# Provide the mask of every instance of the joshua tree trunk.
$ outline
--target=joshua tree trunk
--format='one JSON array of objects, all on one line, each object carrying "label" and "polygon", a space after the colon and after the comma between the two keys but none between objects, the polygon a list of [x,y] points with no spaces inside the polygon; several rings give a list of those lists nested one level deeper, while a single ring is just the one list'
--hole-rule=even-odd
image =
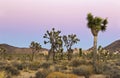
[{"label": "joshua tree trunk", "polygon": [[93,46],[94,44],[93,48],[94,46],[93,51],[93,65],[96,72],[96,62],[97,58],[96,60],[97,54],[97,36],[94,36],[94,41]]},{"label": "joshua tree trunk", "polygon": [[48,59],[53,60],[55,60],[55,53],[53,49],[52,48],[49,52]]},{"label": "joshua tree trunk", "polygon": [[53,50],[53,61],[55,61],[55,52]]},{"label": "joshua tree trunk", "polygon": [[73,50],[72,49],[68,49],[68,60],[71,60],[72,58]]},{"label": "joshua tree trunk", "polygon": [[32,62],[34,59],[35,50],[34,52],[33,50],[31,60]]}]

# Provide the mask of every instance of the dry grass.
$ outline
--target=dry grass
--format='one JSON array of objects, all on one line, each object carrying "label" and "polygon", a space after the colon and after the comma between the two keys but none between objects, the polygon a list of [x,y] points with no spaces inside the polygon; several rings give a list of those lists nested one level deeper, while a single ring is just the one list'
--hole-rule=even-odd
[{"label": "dry grass", "polygon": [[5,71],[0,71],[0,78],[5,78],[6,76],[6,75]]},{"label": "dry grass", "polygon": [[79,77],[73,74],[66,74],[59,72],[53,72],[49,74],[46,78],[77,78]]},{"label": "dry grass", "polygon": [[106,76],[104,75],[91,75],[90,78],[106,78]]}]

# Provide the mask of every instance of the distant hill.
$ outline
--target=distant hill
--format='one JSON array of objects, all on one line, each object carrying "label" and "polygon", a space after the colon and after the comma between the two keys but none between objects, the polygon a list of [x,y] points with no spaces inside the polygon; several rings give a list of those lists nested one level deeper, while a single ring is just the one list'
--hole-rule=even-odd
[{"label": "distant hill", "polygon": [[[110,52],[119,52],[120,54],[120,40],[117,40],[113,42],[105,47],[104,48],[104,49],[109,51]],[[93,47],[90,48],[86,50],[88,51],[88,52],[93,50]]]},{"label": "distant hill", "polygon": [[120,52],[120,40],[115,40],[117,41],[113,42],[104,48],[105,49],[110,51],[111,52]]},{"label": "distant hill", "polygon": [[[6,53],[11,54],[27,54],[32,53],[32,50],[29,48],[21,48],[13,46],[6,44],[0,44],[0,47],[2,47],[6,49]],[[44,48],[43,49],[42,47],[41,52],[48,52],[48,50]]]}]

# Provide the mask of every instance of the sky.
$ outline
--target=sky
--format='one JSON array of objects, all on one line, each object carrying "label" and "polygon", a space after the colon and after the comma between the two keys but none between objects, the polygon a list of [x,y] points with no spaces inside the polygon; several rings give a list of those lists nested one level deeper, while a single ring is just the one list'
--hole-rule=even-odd
[{"label": "sky", "polygon": [[15,46],[20,47],[29,47],[31,41],[35,41],[40,43],[44,48],[50,48],[50,44],[46,45],[44,43],[43,35],[47,32],[45,31],[50,30],[54,27],[57,30],[61,30],[61,35],[76,34],[77,36],[80,40],[80,42],[79,42],[72,47],[87,49],[93,46],[93,37],[91,33],[90,29],[87,28],[87,22],[86,18],[88,13],[92,13],[94,16],[98,16],[104,18],[108,18],[108,22],[107,29],[105,32],[100,32],[98,36],[98,45],[100,45],[104,47],[108,45],[114,41],[120,39],[120,0],[0,0],[0,42],[1,44],[4,43]]}]

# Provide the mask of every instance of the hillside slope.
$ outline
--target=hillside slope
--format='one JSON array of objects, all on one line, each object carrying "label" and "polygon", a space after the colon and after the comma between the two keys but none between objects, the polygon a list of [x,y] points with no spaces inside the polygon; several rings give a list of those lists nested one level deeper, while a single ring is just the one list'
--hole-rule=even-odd
[{"label": "hillside slope", "polygon": [[117,40],[113,42],[104,48],[105,49],[110,51],[111,52],[117,52],[115,51],[120,52],[120,40]]},{"label": "hillside slope", "polygon": [[[6,53],[11,54],[16,54],[14,53],[20,54],[18,53],[23,54],[27,54],[32,53],[32,50],[29,48],[21,48],[13,46],[6,44],[0,44],[0,47],[2,47],[6,49]],[[44,48],[43,48],[40,50],[44,52],[45,50],[47,53],[48,50]]]}]

